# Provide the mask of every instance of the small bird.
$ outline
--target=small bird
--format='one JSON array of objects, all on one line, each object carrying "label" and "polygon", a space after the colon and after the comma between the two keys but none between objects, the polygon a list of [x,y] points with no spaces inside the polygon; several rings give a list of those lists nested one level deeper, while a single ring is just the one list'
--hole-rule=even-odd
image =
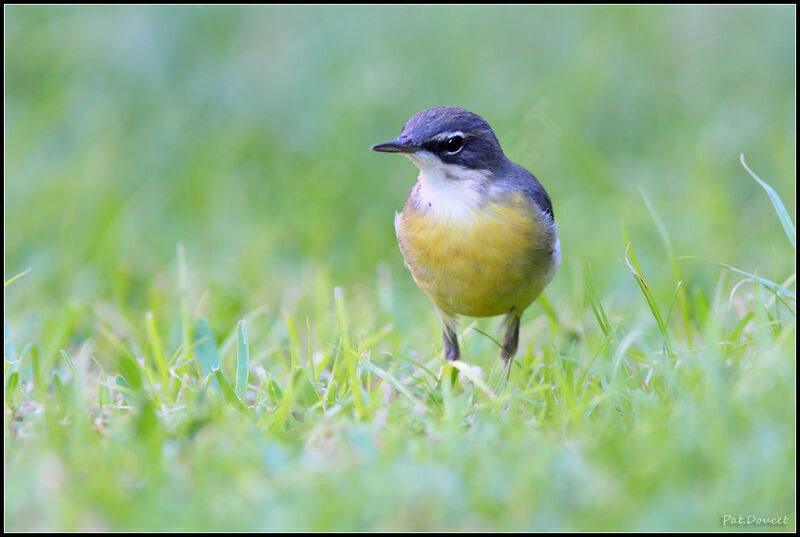
[{"label": "small bird", "polygon": [[521,315],[540,294],[556,273],[561,259],[560,245],[551,201],[545,189],[531,173],[506,157],[494,132],[485,119],[463,108],[444,106],[422,110],[406,123],[398,139],[374,145],[371,150],[404,154],[419,168],[420,173],[401,213],[395,213],[395,229],[401,252],[415,282],[432,300],[441,319],[445,359],[458,360],[460,354],[456,332],[458,316],[485,317],[504,315],[505,332],[500,353],[507,366],[517,350]]}]

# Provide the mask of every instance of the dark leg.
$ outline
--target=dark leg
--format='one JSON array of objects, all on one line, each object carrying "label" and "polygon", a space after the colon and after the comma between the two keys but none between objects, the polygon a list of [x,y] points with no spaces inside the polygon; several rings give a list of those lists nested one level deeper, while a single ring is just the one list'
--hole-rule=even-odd
[{"label": "dark leg", "polygon": [[460,353],[456,334],[454,330],[446,325],[443,325],[443,337],[445,358],[449,361],[453,361],[459,359]]},{"label": "dark leg", "polygon": [[519,334],[520,316],[518,315],[512,310],[508,315],[506,322],[506,331],[503,339],[501,352],[500,354],[504,361],[508,364],[511,360],[517,351],[519,338]]}]

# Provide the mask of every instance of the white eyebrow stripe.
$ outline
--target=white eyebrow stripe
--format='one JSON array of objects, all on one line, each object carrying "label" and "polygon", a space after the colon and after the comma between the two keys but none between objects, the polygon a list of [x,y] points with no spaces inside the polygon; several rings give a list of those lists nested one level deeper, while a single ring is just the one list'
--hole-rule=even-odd
[{"label": "white eyebrow stripe", "polygon": [[448,139],[455,136],[459,136],[464,138],[464,133],[460,131],[455,131],[449,132],[439,134],[433,137],[432,140],[441,141]]}]

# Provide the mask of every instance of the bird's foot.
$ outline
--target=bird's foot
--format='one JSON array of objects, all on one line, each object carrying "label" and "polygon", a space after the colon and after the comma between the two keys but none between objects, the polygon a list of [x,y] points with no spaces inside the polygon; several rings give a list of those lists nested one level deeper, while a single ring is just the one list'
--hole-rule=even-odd
[{"label": "bird's foot", "polygon": [[500,356],[504,361],[507,367],[518,349],[519,335],[520,317],[516,315],[512,312],[507,320],[508,324],[503,340],[500,352]]},{"label": "bird's foot", "polygon": [[447,361],[454,361],[459,359],[460,353],[456,332],[448,327],[443,327],[444,356]]}]

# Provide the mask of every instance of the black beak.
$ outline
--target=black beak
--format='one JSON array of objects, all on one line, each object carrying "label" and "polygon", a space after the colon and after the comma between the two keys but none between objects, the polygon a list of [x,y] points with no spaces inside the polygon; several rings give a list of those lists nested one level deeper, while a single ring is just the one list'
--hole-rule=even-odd
[{"label": "black beak", "polygon": [[373,145],[371,148],[373,151],[395,153],[413,153],[419,150],[420,148],[412,143],[410,140],[399,139]]}]

